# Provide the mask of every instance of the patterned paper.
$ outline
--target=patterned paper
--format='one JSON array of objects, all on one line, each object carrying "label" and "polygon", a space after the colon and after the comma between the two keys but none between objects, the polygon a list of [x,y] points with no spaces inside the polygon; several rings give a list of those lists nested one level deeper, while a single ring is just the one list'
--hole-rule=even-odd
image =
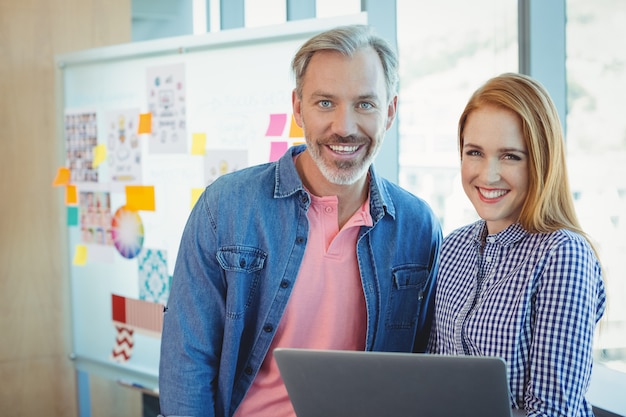
[{"label": "patterned paper", "polygon": [[157,303],[166,304],[169,295],[170,285],[170,279],[167,266],[167,252],[162,250],[150,249],[144,249],[138,257],[139,293],[139,299]]}]

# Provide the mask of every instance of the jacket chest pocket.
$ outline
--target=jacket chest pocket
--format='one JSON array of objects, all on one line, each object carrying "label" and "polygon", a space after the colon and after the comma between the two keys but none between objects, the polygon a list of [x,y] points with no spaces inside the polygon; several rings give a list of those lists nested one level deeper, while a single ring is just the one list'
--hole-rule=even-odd
[{"label": "jacket chest pocket", "polygon": [[422,306],[422,302],[429,275],[428,270],[424,267],[414,265],[398,267],[392,270],[392,283],[389,295],[389,301],[386,314],[386,328],[409,329],[415,326]]},{"label": "jacket chest pocket", "polygon": [[259,286],[260,275],[265,266],[267,254],[259,249],[253,247],[241,246],[226,246],[219,249],[217,253],[217,259],[224,272],[227,286],[226,305],[226,316],[232,319],[237,319],[242,317],[245,311],[252,303]]}]

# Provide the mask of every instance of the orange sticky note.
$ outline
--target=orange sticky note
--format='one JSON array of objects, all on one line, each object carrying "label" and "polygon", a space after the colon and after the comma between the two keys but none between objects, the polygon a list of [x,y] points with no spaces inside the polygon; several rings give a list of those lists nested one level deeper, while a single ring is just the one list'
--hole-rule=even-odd
[{"label": "orange sticky note", "polygon": [[134,210],[155,211],[155,194],[153,186],[138,186],[130,185],[125,187],[126,193],[126,207],[130,210]]},{"label": "orange sticky note", "polygon": [[191,208],[193,208],[197,202],[204,190],[203,188],[192,188],[191,193]]},{"label": "orange sticky note", "polygon": [[99,144],[93,148],[93,153],[94,157],[92,163],[92,168],[96,168],[106,159],[107,153],[106,145],[104,144]]},{"label": "orange sticky note", "polygon": [[192,133],[192,142],[191,155],[204,155],[206,146],[206,133]]},{"label": "orange sticky note", "polygon": [[81,266],[86,264],[87,258],[87,249],[86,245],[76,245],[75,250],[73,261],[73,264]]},{"label": "orange sticky note", "polygon": [[58,186],[65,185],[69,184],[70,180],[70,172],[69,168],[63,167],[59,167],[56,176],[52,184],[54,186]]},{"label": "orange sticky note", "polygon": [[139,134],[152,133],[152,124],[151,113],[144,113],[139,115],[138,135]]},{"label": "orange sticky note", "polygon": [[77,204],[78,199],[77,198],[77,187],[74,185],[67,184],[65,190],[65,204],[68,205],[73,205]]},{"label": "orange sticky note", "polygon": [[289,137],[304,137],[303,129],[299,126],[298,126],[292,113],[290,130],[289,135]]}]

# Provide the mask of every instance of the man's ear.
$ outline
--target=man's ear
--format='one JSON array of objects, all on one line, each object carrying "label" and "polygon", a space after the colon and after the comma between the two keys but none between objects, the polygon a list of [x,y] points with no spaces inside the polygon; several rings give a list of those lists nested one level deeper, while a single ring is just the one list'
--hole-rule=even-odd
[{"label": "man's ear", "polygon": [[298,96],[295,89],[292,92],[292,107],[294,119],[297,125],[301,128],[303,127],[302,123],[301,106],[301,100]]},{"label": "man's ear", "polygon": [[392,125],[397,113],[397,101],[398,97],[397,95],[393,97],[393,99],[389,102],[388,109],[386,128],[388,130],[391,126]]}]

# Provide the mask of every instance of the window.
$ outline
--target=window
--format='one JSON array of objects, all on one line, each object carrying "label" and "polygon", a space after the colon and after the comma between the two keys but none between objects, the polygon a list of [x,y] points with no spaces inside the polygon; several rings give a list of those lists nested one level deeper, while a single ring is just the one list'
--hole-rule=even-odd
[{"label": "window", "polygon": [[626,241],[626,123],[624,99],[626,92],[626,51],[622,43],[626,36],[626,4],[621,0],[601,0],[590,2],[583,0],[567,0],[567,35],[566,66],[568,86],[567,139],[569,171],[579,217],[584,229],[597,243],[604,269],[608,301],[607,309],[596,338],[597,358],[607,365],[626,372],[626,304],[623,299],[626,295],[625,267]]},{"label": "window", "polygon": [[[253,27],[284,23],[286,20],[286,0],[246,0],[245,5],[245,27]],[[322,18],[345,15],[356,14],[360,12],[360,0],[344,0],[340,1],[332,0],[315,0],[316,18]]]},{"label": "window", "polygon": [[339,1],[335,0],[316,0],[316,17],[321,18],[336,16],[356,14],[361,11],[361,0],[343,0]]},{"label": "window", "polygon": [[[470,2],[459,0],[423,3],[406,0],[397,0],[398,51],[400,55],[401,89],[398,113],[399,131],[399,184],[428,201],[441,221],[445,235],[453,229],[476,219],[475,211],[462,190],[459,174],[460,166],[457,144],[458,118],[471,93],[488,78],[506,71],[518,71],[517,0],[477,0]],[[626,4],[621,0],[601,0],[591,3],[585,0],[567,0],[566,63],[568,96],[566,126],[569,173],[578,215],[584,229],[597,243],[604,269],[609,304],[595,340],[597,360],[626,373],[626,282],[624,278],[626,245],[626,121],[623,98],[626,94],[626,53],[622,44],[626,36]]]},{"label": "window", "polygon": [[448,0],[437,2],[416,2],[412,0],[397,0],[398,49],[400,57],[400,97],[398,110],[399,146],[399,184],[425,199],[431,206],[441,221],[445,234],[457,227],[476,219],[475,211],[461,188],[459,155],[457,148],[457,127],[458,119],[471,93],[487,79],[502,72],[518,70],[517,18],[517,0],[511,0]]},{"label": "window", "polygon": [[245,27],[254,27],[278,24],[285,23],[286,19],[286,4],[285,0],[245,0]]}]

